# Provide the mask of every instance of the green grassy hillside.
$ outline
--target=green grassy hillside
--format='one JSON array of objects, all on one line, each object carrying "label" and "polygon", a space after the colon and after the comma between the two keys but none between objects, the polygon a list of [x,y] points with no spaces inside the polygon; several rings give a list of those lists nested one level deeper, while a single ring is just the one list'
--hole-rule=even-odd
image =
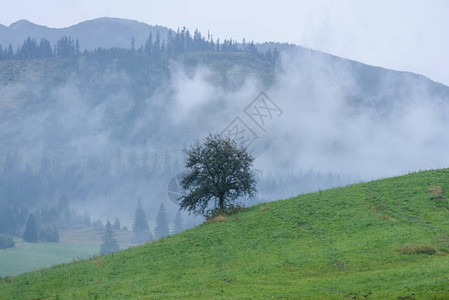
[{"label": "green grassy hillside", "polygon": [[10,278],[1,278],[0,299],[25,298],[41,299],[134,298],[223,298],[290,298],[415,299],[449,299],[449,203],[444,191],[449,191],[449,169],[418,173],[299,196],[291,199],[255,206],[228,218],[221,218],[180,234],[159,241],[123,251],[115,254],[46,269]]}]

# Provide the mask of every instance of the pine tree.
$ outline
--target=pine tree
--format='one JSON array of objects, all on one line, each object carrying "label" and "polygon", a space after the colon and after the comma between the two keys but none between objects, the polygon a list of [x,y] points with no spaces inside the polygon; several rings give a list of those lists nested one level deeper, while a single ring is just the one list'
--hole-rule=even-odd
[{"label": "pine tree", "polygon": [[52,226],[47,226],[49,227],[41,228],[40,230],[39,237],[40,241],[47,242],[59,242],[59,233],[56,227]]},{"label": "pine tree", "polygon": [[143,210],[141,199],[139,199],[138,202],[135,214],[134,222],[133,227],[133,234],[134,232],[131,242],[134,243],[139,244],[147,242],[147,241],[151,240],[151,235],[150,233],[146,215],[144,209]]},{"label": "pine tree", "polygon": [[89,227],[91,227],[92,223],[91,225],[91,219],[88,213],[87,212],[83,215],[82,220],[82,222],[84,226]]},{"label": "pine tree", "polygon": [[159,210],[156,221],[156,226],[155,230],[156,238],[159,238],[164,237],[169,235],[169,229],[168,225],[167,214],[165,208],[163,204],[161,204]]},{"label": "pine tree", "polygon": [[75,55],[77,55],[77,56],[81,54],[80,50],[80,46],[79,43],[78,38],[76,38],[75,47]]},{"label": "pine tree", "polygon": [[118,218],[116,218],[113,225],[113,229],[116,230],[120,230],[120,226],[121,226],[120,222]]},{"label": "pine tree", "polygon": [[49,57],[53,56],[53,54],[51,46],[49,41],[44,38],[42,38],[39,45],[40,57]]},{"label": "pine tree", "polygon": [[135,51],[135,37],[133,36],[132,35],[130,43],[131,45],[131,50],[134,51]]},{"label": "pine tree", "polygon": [[173,231],[174,235],[176,233],[182,232],[184,228],[183,229],[183,224],[182,217],[180,211],[177,212],[174,222]]},{"label": "pine tree", "polygon": [[174,41],[171,29],[168,33],[167,40],[166,51],[169,56],[171,55],[173,49]]},{"label": "pine tree", "polygon": [[12,47],[11,43],[10,45],[9,43],[8,49],[6,53],[6,58],[9,59],[13,59],[14,57],[14,53]]},{"label": "pine tree", "polygon": [[39,238],[38,233],[38,227],[33,213],[31,213],[27,220],[26,224],[26,228],[24,233],[23,235],[23,239],[27,242],[31,243],[35,243],[38,242]]},{"label": "pine tree", "polygon": [[144,49],[145,53],[151,56],[152,52],[153,42],[152,34],[151,31],[148,39],[147,39],[145,43],[145,47]]},{"label": "pine tree", "polygon": [[106,224],[104,233],[102,239],[103,243],[101,244],[100,255],[108,254],[109,253],[116,252],[120,250],[117,240],[115,239],[115,235],[110,222],[109,223],[109,219]]},{"label": "pine tree", "polygon": [[56,42],[56,49],[54,52],[56,56],[61,57],[67,57],[75,55],[75,43],[71,38],[71,37],[64,36]]},{"label": "pine tree", "polygon": [[161,43],[160,34],[158,30],[156,33],[156,37],[153,45],[152,52],[153,57],[157,58],[155,59],[160,59],[161,55]]}]

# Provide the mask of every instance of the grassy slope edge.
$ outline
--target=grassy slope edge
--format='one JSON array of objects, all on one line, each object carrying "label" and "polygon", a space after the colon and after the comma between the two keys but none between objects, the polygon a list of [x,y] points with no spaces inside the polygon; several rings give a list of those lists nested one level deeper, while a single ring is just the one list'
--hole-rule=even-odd
[{"label": "grassy slope edge", "polygon": [[[208,223],[174,236],[114,254],[54,267],[0,280],[0,299],[23,298],[77,299],[98,298],[255,298],[361,298],[444,299],[449,297],[449,203],[444,191],[449,189],[449,169],[423,172],[318,192],[280,201],[254,206],[221,222]],[[414,250],[423,248],[423,253]]]}]

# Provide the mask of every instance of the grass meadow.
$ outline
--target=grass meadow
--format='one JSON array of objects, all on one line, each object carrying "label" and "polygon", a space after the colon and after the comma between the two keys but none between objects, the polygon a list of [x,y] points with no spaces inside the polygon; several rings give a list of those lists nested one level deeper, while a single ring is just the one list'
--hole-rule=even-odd
[{"label": "grass meadow", "polygon": [[449,204],[446,193],[449,189],[449,169],[418,173],[328,190],[250,207],[238,214],[221,217],[179,234],[137,247],[133,247],[114,254],[92,258],[0,280],[0,299],[110,299],[129,298],[152,299],[247,299],[251,298],[310,299],[449,299]]}]

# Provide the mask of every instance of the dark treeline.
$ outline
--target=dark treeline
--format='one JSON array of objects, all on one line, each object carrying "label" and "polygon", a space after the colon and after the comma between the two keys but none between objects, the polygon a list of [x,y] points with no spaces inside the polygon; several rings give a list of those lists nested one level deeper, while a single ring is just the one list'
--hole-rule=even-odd
[{"label": "dark treeline", "polygon": [[0,60],[9,60],[16,59],[20,60],[31,59],[45,58],[52,57],[66,57],[71,56],[80,55],[80,48],[79,44],[78,39],[74,40],[70,37],[63,37],[57,41],[53,48],[50,43],[47,39],[43,38],[39,41],[34,38],[28,37],[23,43],[23,44],[14,51],[11,44],[7,47],[3,48],[0,44]]},{"label": "dark treeline", "polygon": [[4,236],[19,237],[23,237],[25,241],[32,242],[59,242],[59,230],[90,228],[99,231],[103,230],[104,226],[102,221],[98,220],[92,220],[88,213],[82,215],[75,209],[70,207],[69,200],[64,196],[59,199],[58,205],[50,206],[43,206],[37,207],[32,213],[25,205],[20,208],[16,205],[9,205],[5,204],[0,207],[0,234]]},{"label": "dark treeline", "polygon": [[[59,238],[59,232],[68,230],[89,228],[95,231],[103,231],[105,227],[101,220],[93,220],[87,212],[81,213],[70,204],[68,197],[64,196],[55,201],[57,194],[69,193],[71,198],[79,199],[87,196],[93,185],[84,186],[81,182],[86,175],[82,173],[82,165],[64,166],[55,161],[43,159],[37,169],[23,162],[17,155],[8,155],[3,168],[0,172],[0,233],[3,237],[24,237],[31,213],[35,220],[36,228],[30,231],[38,232],[38,242],[57,242]],[[165,155],[156,155],[144,157],[140,160],[130,158],[127,162],[122,164],[118,173],[107,186],[120,184],[126,178],[133,181],[143,178],[164,177],[163,182],[168,181],[170,175],[180,168],[178,159],[171,159],[166,151]],[[163,204],[161,205],[156,218],[156,228],[148,228],[147,237],[141,240],[146,241],[182,231],[184,227],[181,215],[169,217]],[[110,173],[113,162],[90,161],[89,163],[98,172],[92,176],[96,178],[101,174]],[[126,225],[122,225],[117,217],[112,226],[112,230],[128,230]],[[134,221],[139,225],[142,219],[147,223],[145,212],[143,217]],[[94,185],[103,185],[96,181]],[[132,243],[139,243],[142,241],[132,241]],[[142,203],[139,208],[143,212]],[[173,224],[170,230],[169,224]]]},{"label": "dark treeline", "polygon": [[[263,52],[258,51],[253,41],[248,43],[244,40],[240,43],[232,39],[225,39],[221,43],[219,39],[214,41],[212,35],[208,34],[207,38],[202,36],[197,29],[192,36],[189,30],[184,27],[182,30],[178,30],[175,35],[171,30],[168,34],[167,38],[162,40],[158,31],[154,37],[151,32],[145,43],[136,49],[134,36],[131,39],[131,51],[135,51],[146,54],[157,59],[175,57],[187,52],[202,52],[206,51],[215,52],[238,52],[247,53],[266,61],[273,62],[277,59],[279,53],[276,49]],[[56,42],[53,48],[47,39],[43,38],[38,42],[35,38],[28,37],[15,51],[11,45],[4,47],[0,43],[0,60],[9,60],[18,59],[18,60],[54,57],[68,57],[81,55],[80,46],[77,37],[75,40],[70,37],[64,36]],[[100,48],[92,52],[105,51]],[[84,51],[83,54],[89,54],[89,51]]]},{"label": "dark treeline", "polygon": [[[132,182],[140,179],[163,178],[166,182],[182,168],[178,157],[172,158],[166,150],[165,155],[156,153],[146,154],[141,157],[129,156],[120,161],[106,159],[102,160],[95,159],[69,164],[64,164],[60,161],[43,158],[37,166],[29,164],[16,154],[7,154],[2,170],[0,164],[0,205],[12,203],[29,207],[34,207],[44,202],[56,202],[62,194],[69,198],[84,199],[95,186],[103,184],[94,179],[108,173],[110,181],[106,185],[112,185],[119,184],[127,179]],[[84,165],[90,165],[90,173],[86,175]],[[117,168],[115,177],[111,175],[111,169]],[[90,182],[92,176],[94,185],[86,185],[86,182]]]},{"label": "dark treeline", "polygon": [[[112,252],[119,251],[115,245],[113,236],[115,231],[120,230],[128,231],[128,227],[120,225],[120,221],[117,217],[112,225],[109,221],[106,221],[106,228],[101,220],[93,220],[88,213],[81,214],[71,206],[67,197],[62,196],[57,205],[49,206],[42,206],[31,211],[25,206],[20,208],[15,205],[4,205],[0,206],[0,249],[14,246],[14,242],[11,243],[11,237],[23,238],[24,241],[32,243],[43,242],[59,242],[59,231],[78,229],[90,229],[94,231],[100,232],[104,230],[104,235],[103,239],[107,248],[102,254]],[[171,230],[167,213],[163,204],[160,206],[156,220],[156,227],[150,229],[144,209],[140,200],[139,200],[135,214],[133,226],[133,238],[129,241],[133,244],[139,244],[183,231],[184,229],[182,218],[179,211],[174,218]],[[112,247],[114,250],[108,249]]]},{"label": "dark treeline", "polygon": [[226,39],[221,42],[218,38],[215,42],[212,35],[208,34],[207,38],[202,36],[198,30],[195,30],[193,36],[185,27],[181,30],[178,29],[176,35],[169,31],[166,41],[161,39],[157,31],[155,38],[151,33],[143,46],[136,50],[134,44],[134,39],[131,40],[131,46],[132,50],[143,52],[151,56],[159,57],[164,54],[170,57],[178,55],[183,53],[203,51],[220,52],[241,52],[248,53],[266,61],[274,62],[280,53],[275,49],[274,51],[270,50],[263,53],[258,51],[253,41],[248,43],[244,38],[241,44],[232,39]]}]

